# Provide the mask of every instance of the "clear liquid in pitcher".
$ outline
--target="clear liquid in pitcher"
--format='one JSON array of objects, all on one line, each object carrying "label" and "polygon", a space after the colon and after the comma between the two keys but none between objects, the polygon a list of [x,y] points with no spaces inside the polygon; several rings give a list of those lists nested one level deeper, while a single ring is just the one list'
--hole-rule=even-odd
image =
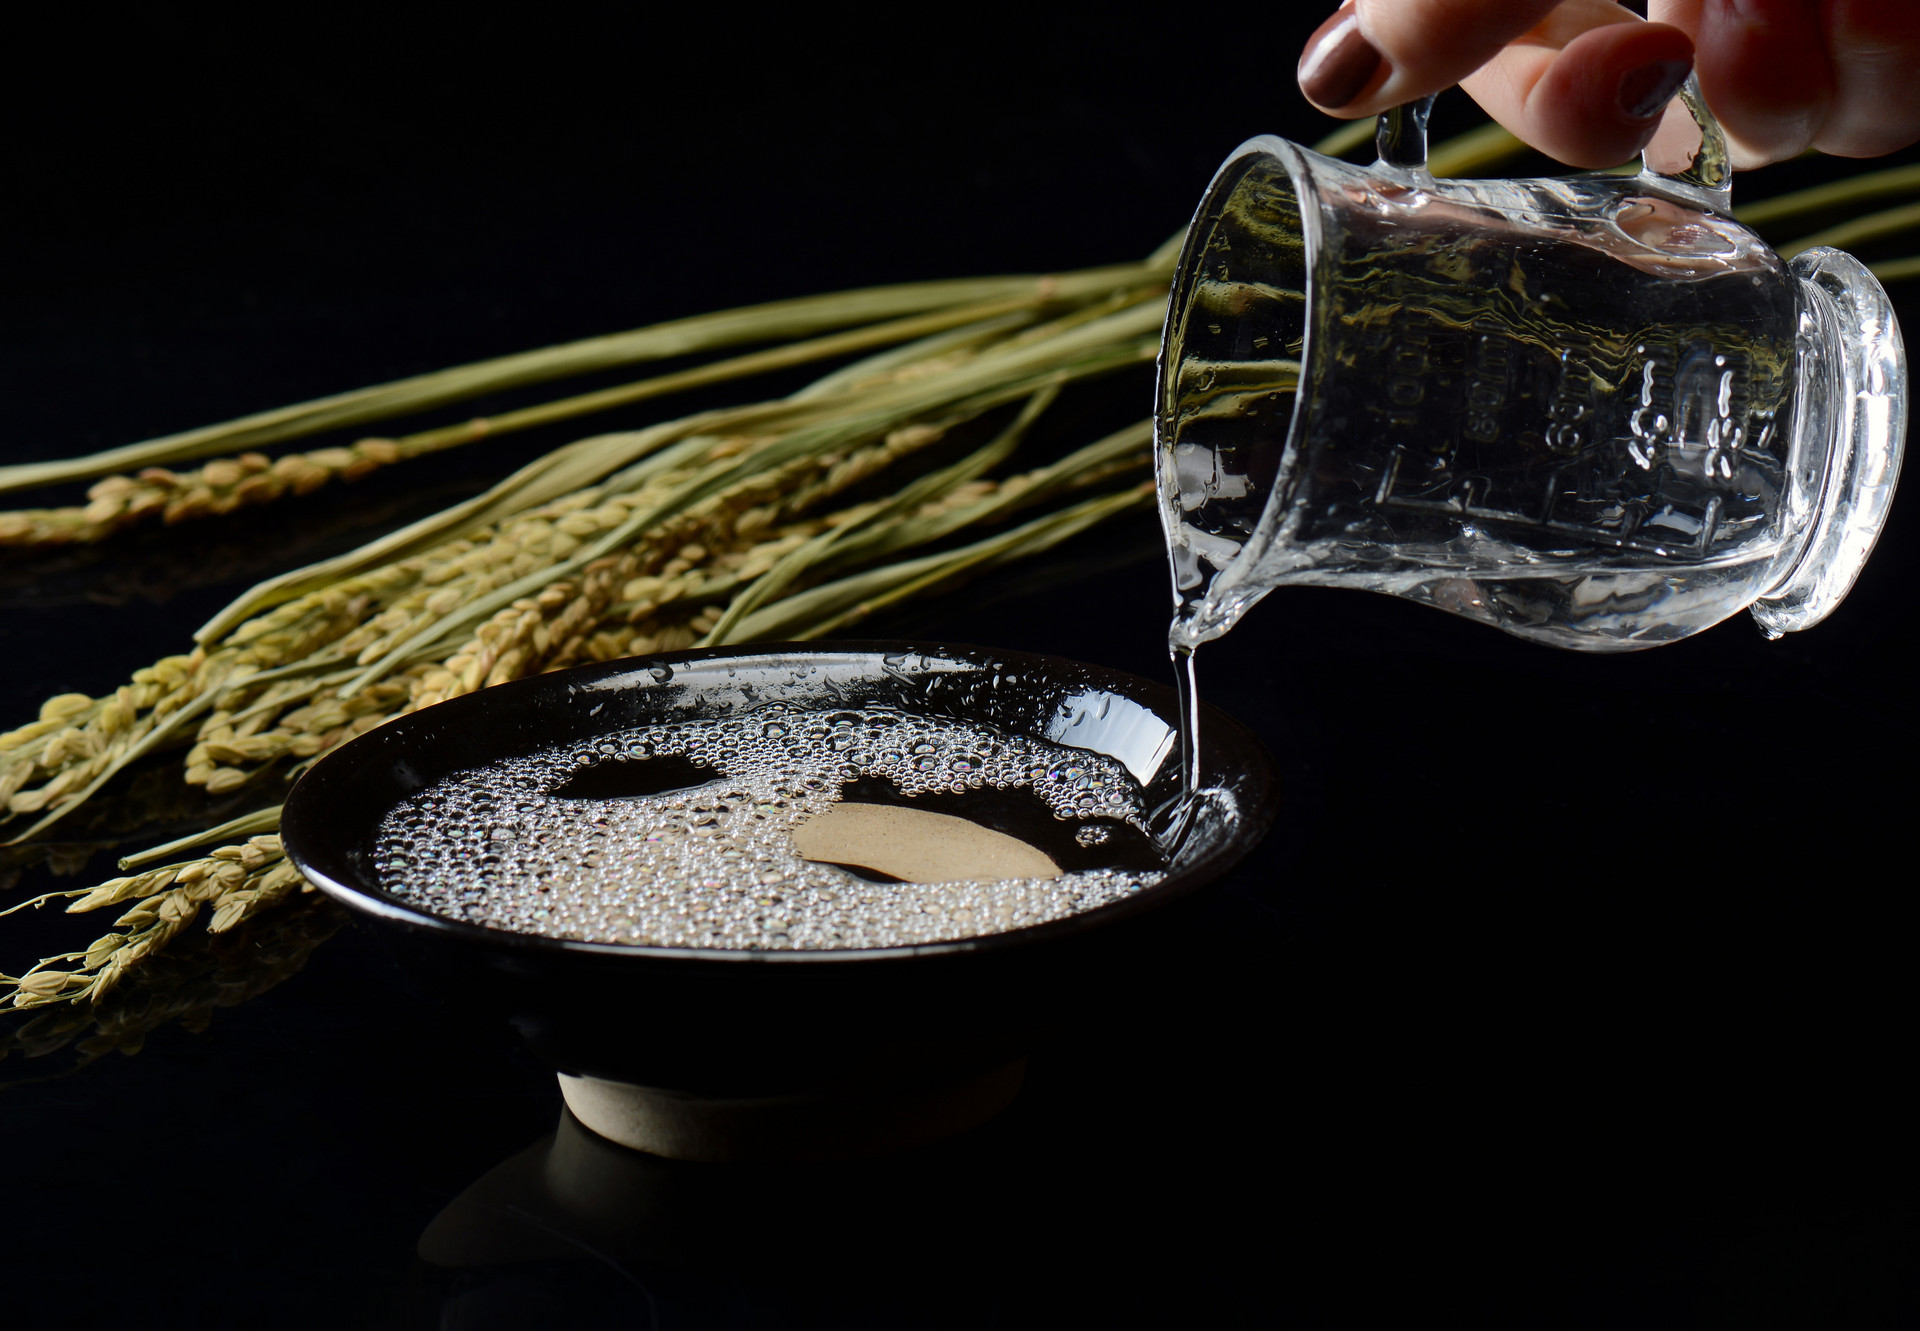
[{"label": "clear liquid in pitcher", "polygon": [[1312,158],[1309,201],[1280,158],[1254,155],[1217,183],[1197,216],[1169,313],[1156,436],[1163,515],[1175,581],[1174,646],[1189,648],[1224,633],[1265,592],[1290,583],[1348,587],[1407,596],[1552,645],[1590,650],[1629,650],[1688,635],[1735,612],[1783,576],[1795,553],[1792,535],[1819,493],[1819,460],[1796,444],[1792,406],[1798,382],[1824,369],[1780,259],[1725,219],[1607,181],[1396,182],[1341,163]]}]

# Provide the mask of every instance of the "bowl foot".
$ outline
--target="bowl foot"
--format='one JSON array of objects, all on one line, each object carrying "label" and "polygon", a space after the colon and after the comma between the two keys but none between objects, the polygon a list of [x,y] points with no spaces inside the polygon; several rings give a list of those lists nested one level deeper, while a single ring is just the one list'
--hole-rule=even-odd
[{"label": "bowl foot", "polygon": [[1023,1057],[987,1070],[934,1084],[858,1086],[791,1095],[748,1098],[719,1098],[562,1073],[557,1076],[568,1109],[588,1129],[623,1146],[672,1159],[713,1162],[836,1160],[878,1155],[922,1145],[967,1131],[995,1117],[1014,1100],[1023,1082],[1027,1060]]}]

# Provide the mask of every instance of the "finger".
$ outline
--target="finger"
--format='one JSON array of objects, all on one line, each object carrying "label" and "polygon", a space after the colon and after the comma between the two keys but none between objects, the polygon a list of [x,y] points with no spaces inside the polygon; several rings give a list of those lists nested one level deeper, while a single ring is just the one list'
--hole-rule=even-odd
[{"label": "finger", "polygon": [[1727,136],[1735,166],[1748,168],[1790,157],[1813,145],[1827,119],[1834,100],[1833,70],[1827,57],[1827,38],[1819,6],[1802,0],[1654,0],[1650,13],[1688,32],[1694,40],[1701,89]]},{"label": "finger", "polygon": [[1602,169],[1626,161],[1642,149],[1660,124],[1662,113],[1690,73],[1693,51],[1687,36],[1675,27],[1636,21],[1596,26],[1568,38],[1551,23],[1523,36],[1462,84],[1486,112],[1522,139],[1568,165]]},{"label": "finger", "polygon": [[[1451,87],[1556,8],[1557,0],[1347,0],[1308,41],[1297,72],[1303,94],[1322,110],[1350,117],[1365,116]],[[1591,3],[1595,0],[1568,0],[1572,3]]]},{"label": "finger", "polygon": [[1848,157],[1872,156],[1895,151],[1920,140],[1920,7],[1909,3],[1886,4],[1884,0],[1833,0],[1825,9],[1827,48],[1833,73],[1833,97],[1813,145],[1822,151]]}]

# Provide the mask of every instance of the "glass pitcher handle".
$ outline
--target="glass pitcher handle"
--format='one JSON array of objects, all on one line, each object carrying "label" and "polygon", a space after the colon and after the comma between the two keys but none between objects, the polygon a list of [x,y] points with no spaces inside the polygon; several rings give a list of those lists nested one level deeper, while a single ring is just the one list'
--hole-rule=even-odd
[{"label": "glass pitcher handle", "polygon": [[[1642,155],[1641,178],[1671,190],[1677,187],[1719,213],[1730,211],[1732,167],[1724,133],[1706,103],[1695,74],[1690,74],[1677,96],[1699,132],[1699,145],[1665,145],[1671,120],[1671,105],[1659,131]],[[1675,169],[1662,170],[1654,167],[1653,158],[1664,150],[1685,160],[1668,164]]]},{"label": "glass pitcher handle", "polygon": [[[1684,156],[1684,163],[1674,163],[1676,169],[1663,171],[1654,167],[1648,156],[1658,151],[1660,138],[1666,134],[1666,121],[1642,157],[1640,176],[1670,191],[1677,189],[1721,214],[1730,210],[1732,169],[1724,133],[1704,100],[1695,74],[1689,76],[1676,98],[1692,119],[1699,136],[1698,145],[1673,149]],[[1379,164],[1406,170],[1424,171],[1428,160],[1428,121],[1435,98],[1430,96],[1388,109],[1378,116],[1375,140]]]}]

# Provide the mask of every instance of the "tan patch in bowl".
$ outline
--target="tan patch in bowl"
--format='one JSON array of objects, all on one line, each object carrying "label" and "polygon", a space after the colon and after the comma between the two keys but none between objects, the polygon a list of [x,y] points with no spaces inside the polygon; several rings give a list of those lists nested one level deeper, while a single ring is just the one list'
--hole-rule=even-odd
[{"label": "tan patch in bowl", "polygon": [[796,849],[808,860],[866,868],[909,882],[986,881],[1019,878],[1055,878],[1063,872],[1049,856],[1020,839],[956,816],[906,807],[844,801],[797,827],[793,834]]}]

